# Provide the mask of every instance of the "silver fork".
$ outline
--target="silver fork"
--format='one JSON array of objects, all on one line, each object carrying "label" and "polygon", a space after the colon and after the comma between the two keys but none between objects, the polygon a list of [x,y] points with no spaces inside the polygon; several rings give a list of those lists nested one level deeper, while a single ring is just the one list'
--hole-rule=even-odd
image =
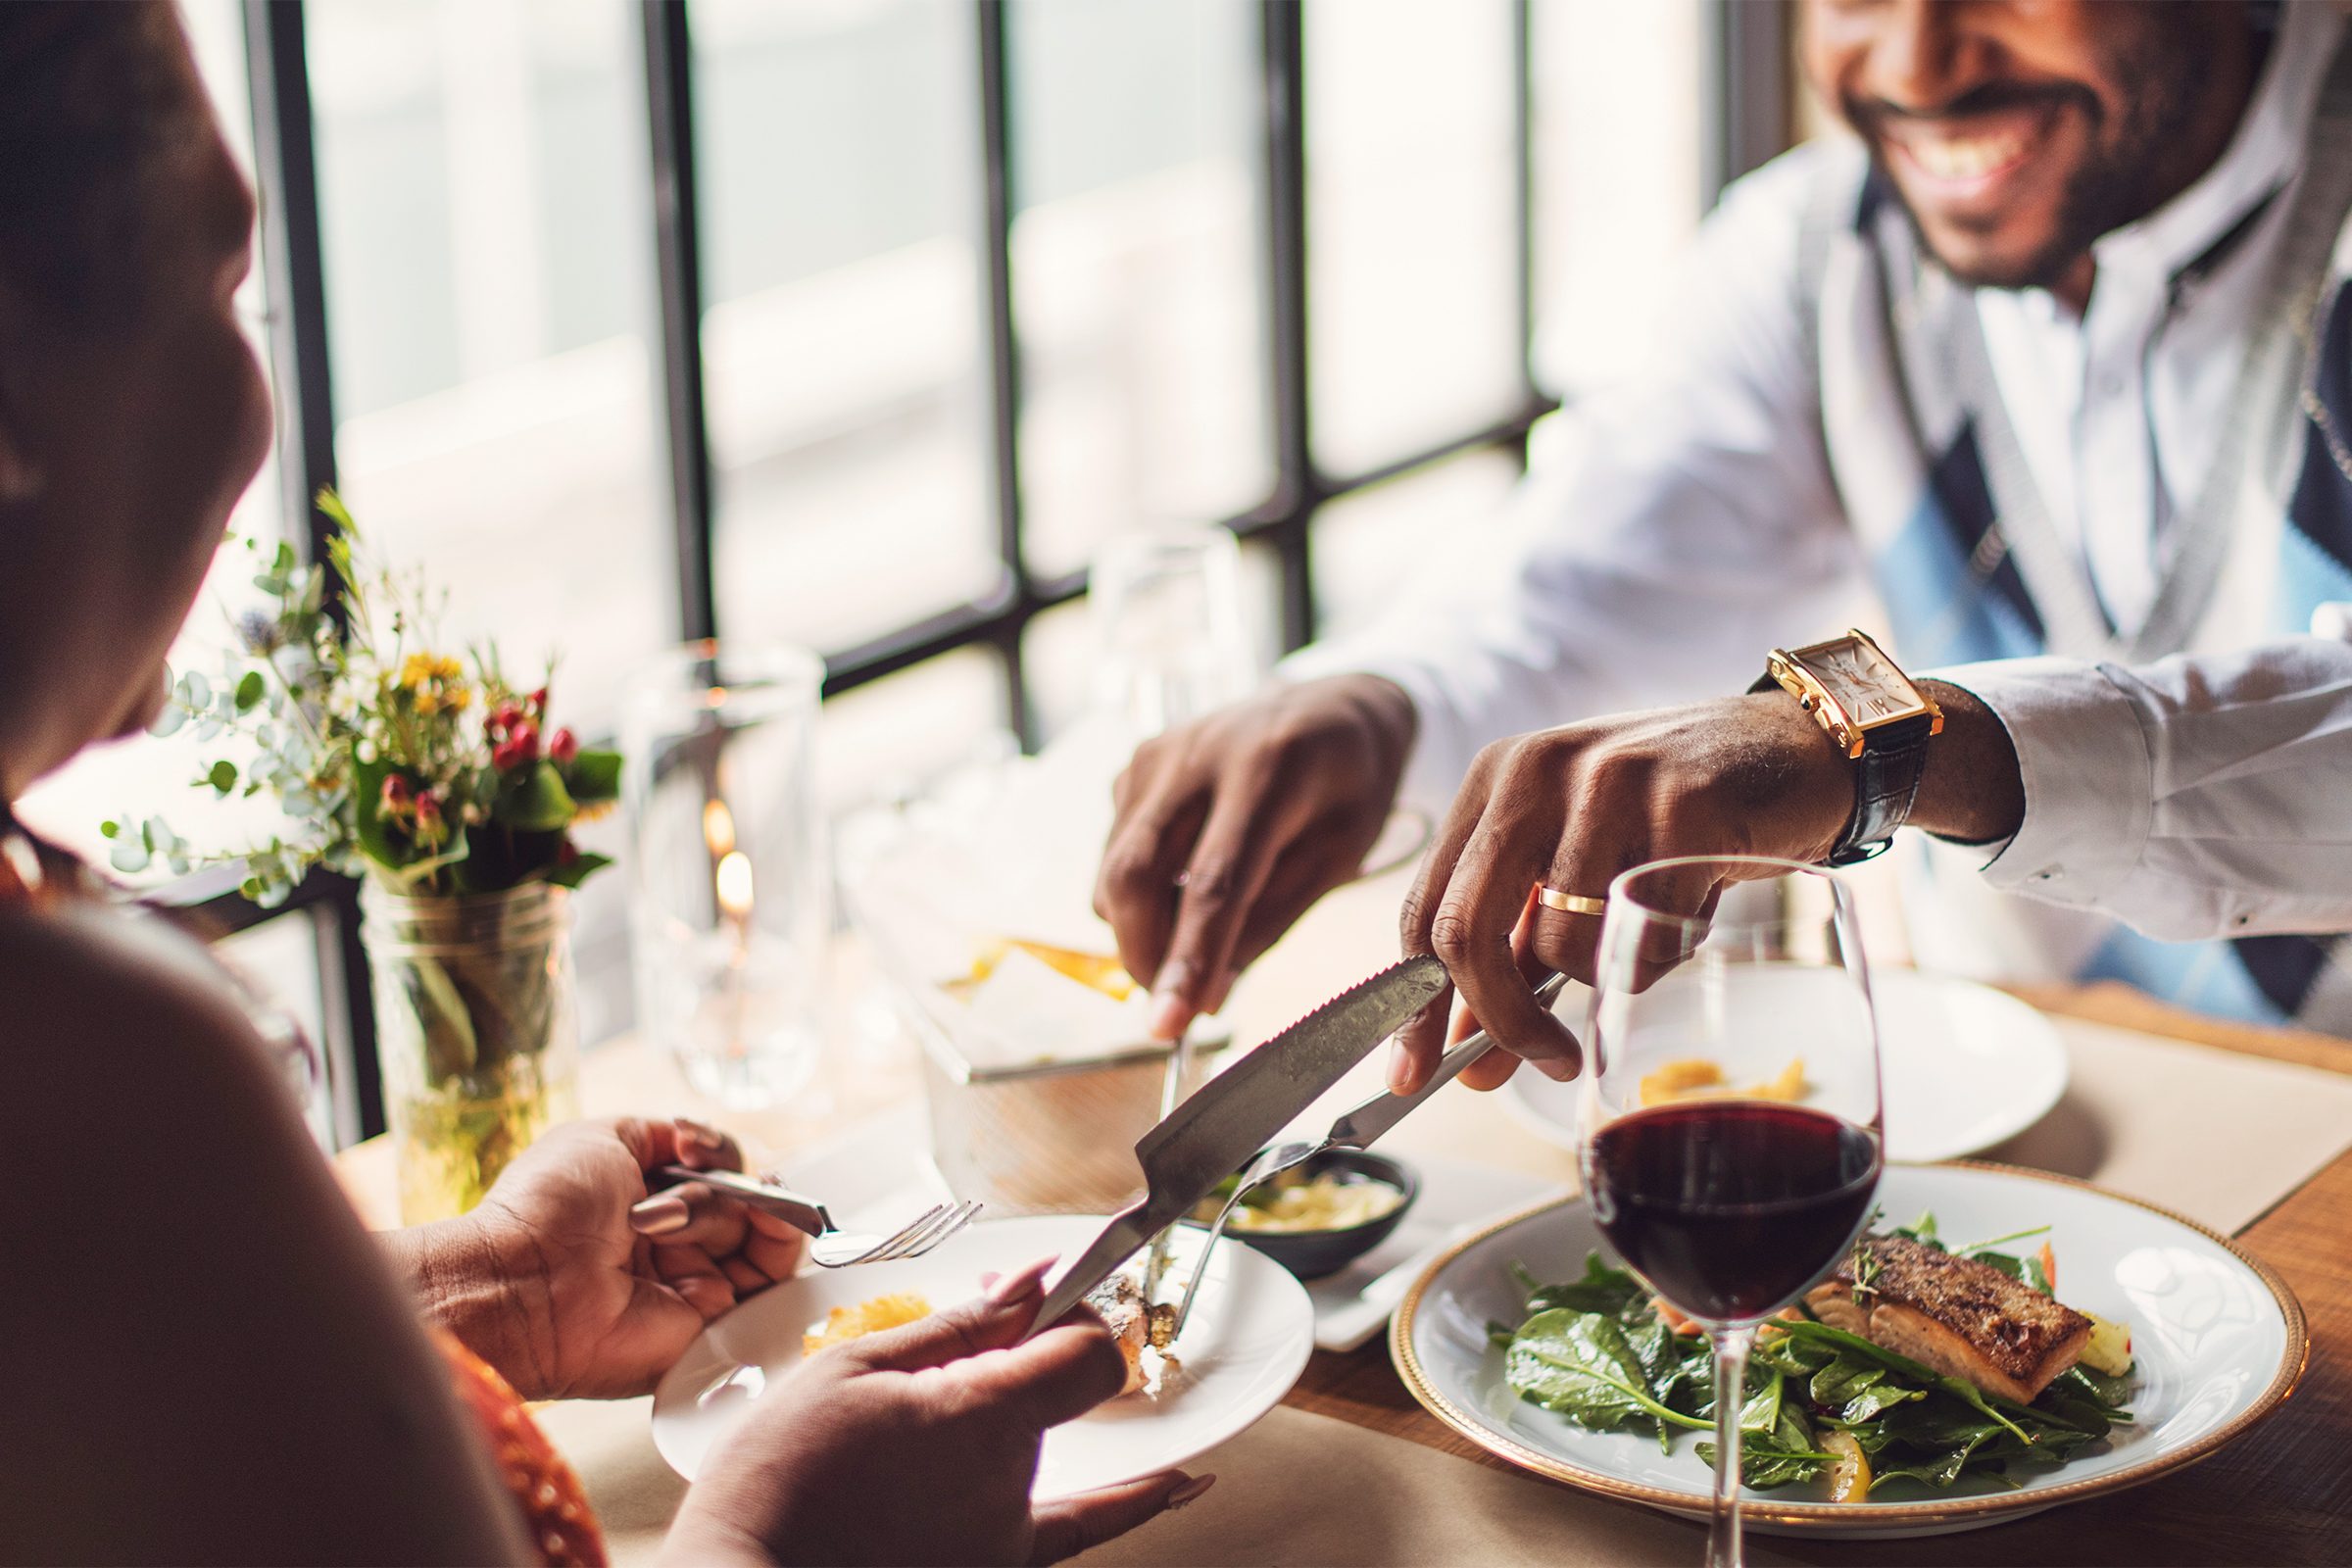
[{"label": "silver fork", "polygon": [[820,1267],[833,1268],[920,1257],[968,1225],[984,1206],[976,1200],[935,1205],[888,1236],[841,1231],[821,1202],[733,1171],[693,1169],[674,1165],[662,1167],[660,1173],[680,1182],[695,1181],[719,1189],[780,1217],[810,1236],[809,1255]]},{"label": "silver fork", "polygon": [[1291,1141],[1264,1150],[1242,1171],[1235,1188],[1209,1229],[1181,1301],[1169,1338],[1171,1344],[1180,1340],[1216,1246],[1234,1209],[1246,1195],[1259,1185],[1322,1152],[1328,1144],[1320,1141]]}]

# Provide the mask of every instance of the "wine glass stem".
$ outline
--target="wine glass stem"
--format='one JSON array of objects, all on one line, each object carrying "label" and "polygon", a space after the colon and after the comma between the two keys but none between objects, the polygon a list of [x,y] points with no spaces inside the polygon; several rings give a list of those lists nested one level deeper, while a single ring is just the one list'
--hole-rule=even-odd
[{"label": "wine glass stem", "polygon": [[1752,1323],[1709,1331],[1713,1348],[1716,1419],[1716,1453],[1707,1560],[1708,1568],[1740,1568],[1743,1561],[1740,1505],[1741,1455],[1740,1416],[1744,1402],[1745,1369],[1756,1331]]}]

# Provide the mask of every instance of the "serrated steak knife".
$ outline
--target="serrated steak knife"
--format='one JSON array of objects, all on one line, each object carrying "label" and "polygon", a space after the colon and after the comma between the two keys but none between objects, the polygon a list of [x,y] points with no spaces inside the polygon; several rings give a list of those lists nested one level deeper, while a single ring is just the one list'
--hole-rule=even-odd
[{"label": "serrated steak knife", "polygon": [[1148,1187],[1144,1197],[1117,1214],[1051,1288],[1030,1331],[1031,1337],[1054,1323],[1085,1296],[1250,1160],[1301,1111],[1440,993],[1447,976],[1434,956],[1421,956],[1402,961],[1342,994],[1268,1041],[1203,1086],[1134,1146]]}]

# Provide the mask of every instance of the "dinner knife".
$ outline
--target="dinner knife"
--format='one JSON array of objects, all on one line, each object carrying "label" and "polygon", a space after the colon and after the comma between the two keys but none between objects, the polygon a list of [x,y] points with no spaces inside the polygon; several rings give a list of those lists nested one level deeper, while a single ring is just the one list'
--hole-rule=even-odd
[{"label": "dinner knife", "polygon": [[1134,1151],[1147,1182],[1145,1196],[1116,1214],[1050,1290],[1029,1330],[1029,1338],[1051,1326],[1166,1227],[1181,1218],[1367,1054],[1437,997],[1447,982],[1440,960],[1425,955],[1403,960],[1340,995],[1254,1050],[1199,1090],[1137,1143]]}]

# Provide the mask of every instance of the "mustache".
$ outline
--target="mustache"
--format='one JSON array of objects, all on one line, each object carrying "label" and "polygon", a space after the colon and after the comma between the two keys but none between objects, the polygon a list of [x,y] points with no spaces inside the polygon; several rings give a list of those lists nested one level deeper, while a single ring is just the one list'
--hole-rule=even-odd
[{"label": "mustache", "polygon": [[1867,133],[1888,122],[1959,120],[2019,108],[2060,107],[2071,103],[2095,118],[2100,114],[2097,97],[2086,88],[2072,82],[2034,83],[1997,81],[1976,86],[1950,102],[1928,109],[1902,105],[1881,98],[1841,92],[1838,105],[1847,121],[1857,131]]}]

